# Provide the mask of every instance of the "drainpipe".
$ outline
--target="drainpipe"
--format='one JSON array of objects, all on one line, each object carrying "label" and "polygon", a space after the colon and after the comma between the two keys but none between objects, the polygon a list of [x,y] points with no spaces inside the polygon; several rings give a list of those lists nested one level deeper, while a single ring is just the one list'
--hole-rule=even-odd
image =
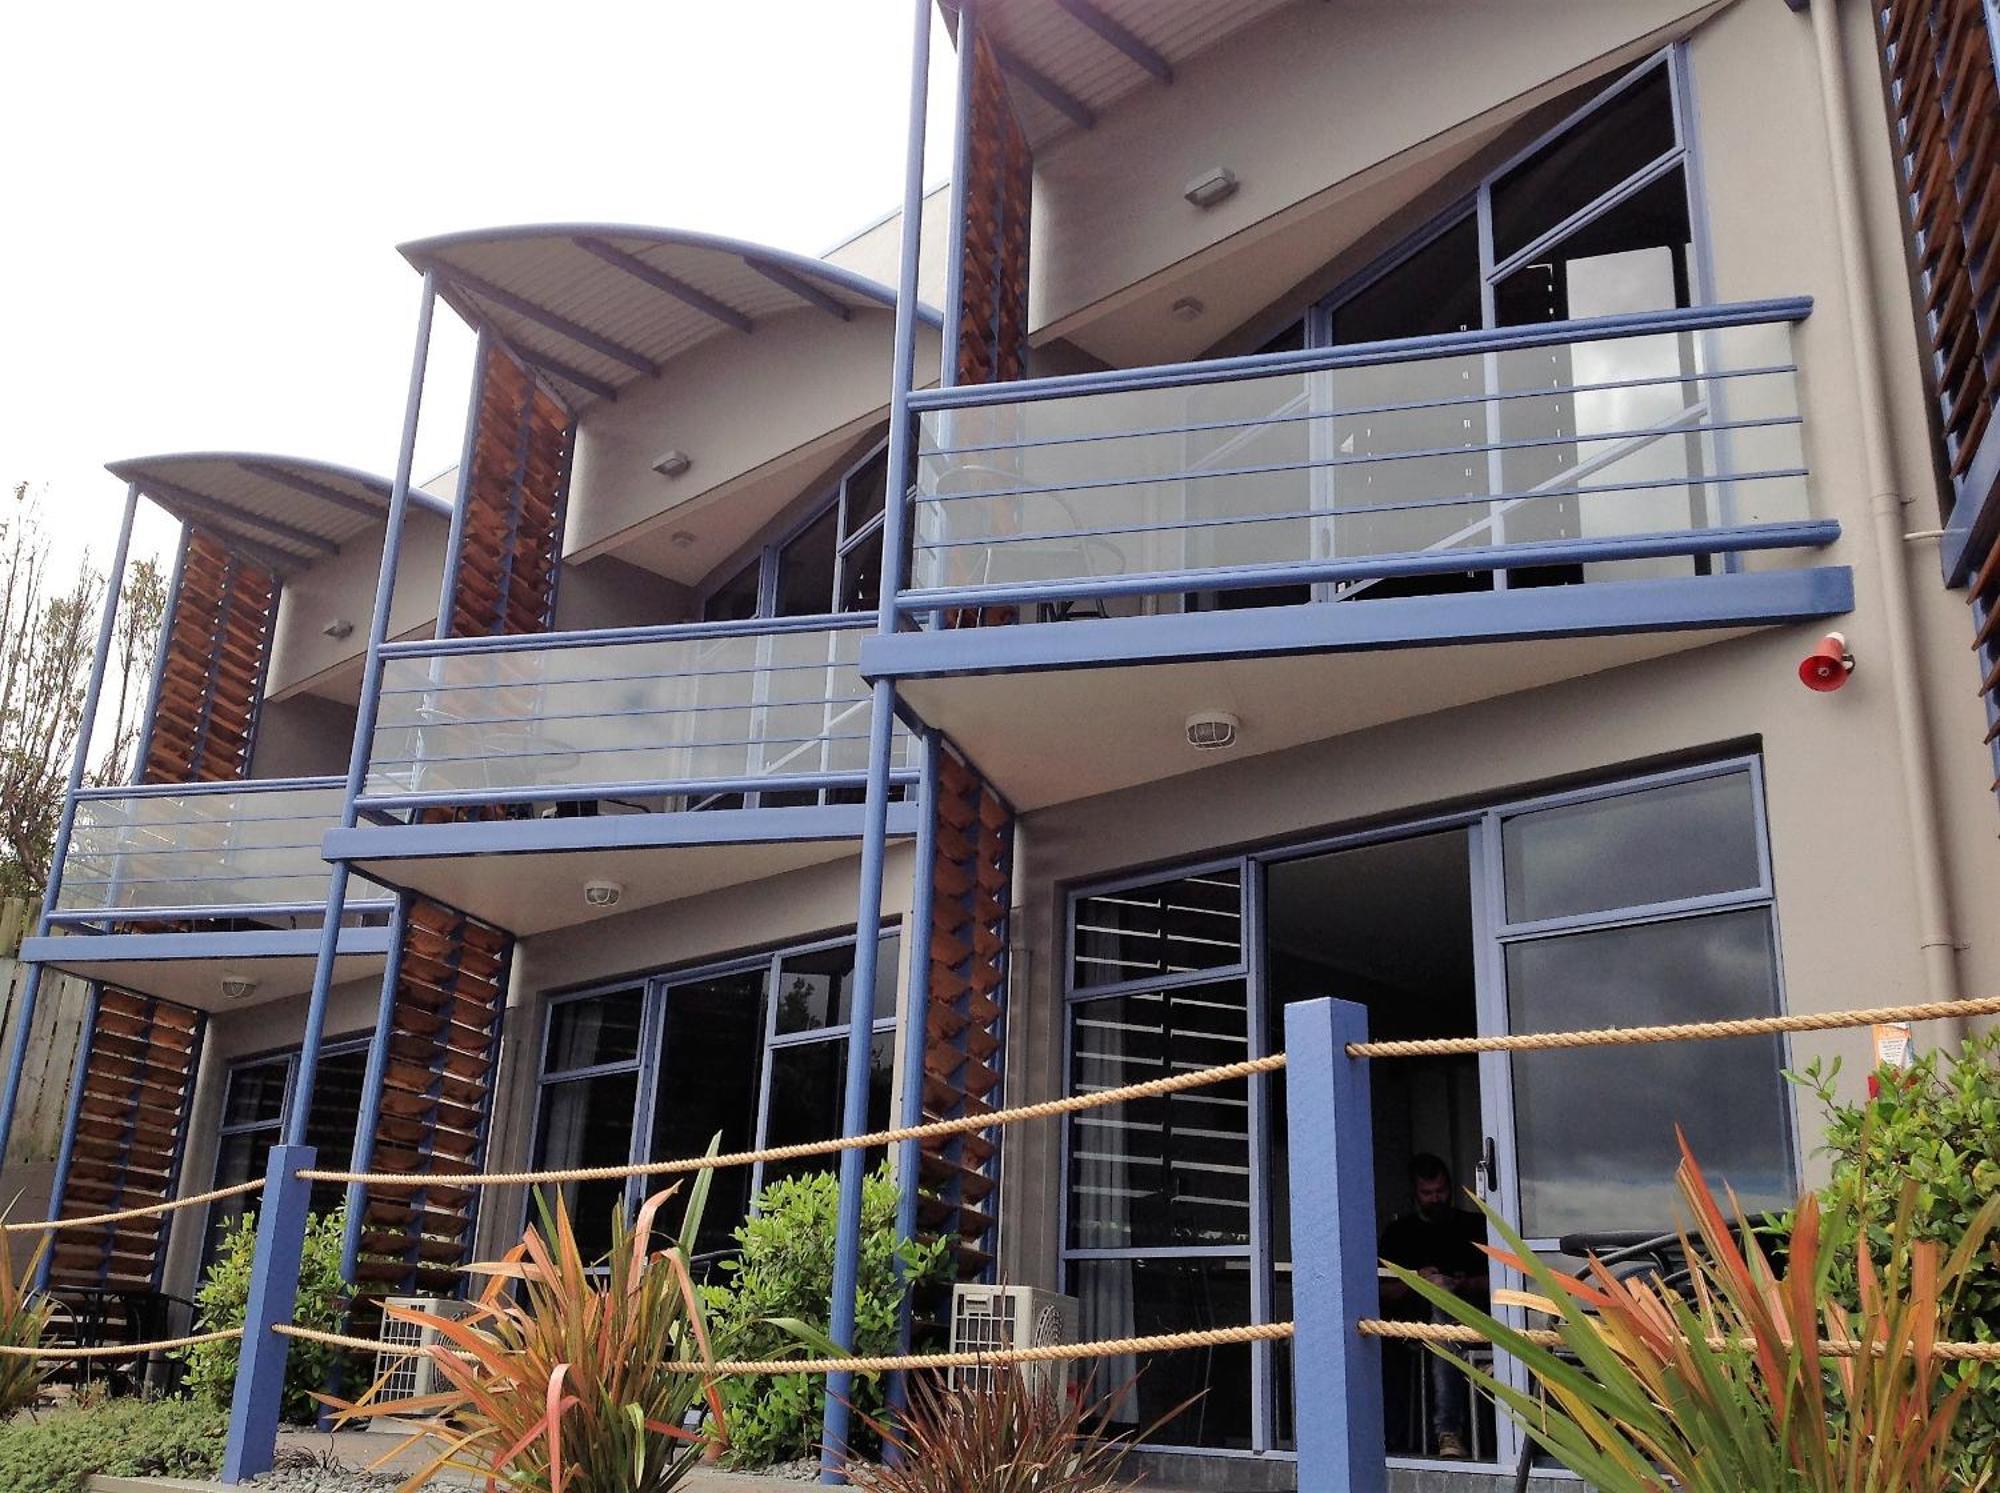
[{"label": "drainpipe", "polygon": [[[1904,498],[1895,472],[1882,352],[1872,313],[1875,301],[1860,203],[1860,175],[1853,143],[1839,0],[1814,0],[1810,7],[1832,177],[1838,254],[1847,309],[1851,359],[1855,373],[1875,557],[1880,578],[1906,811],[1912,840],[1913,884],[1917,900],[1927,1001],[1957,1000],[1960,992],[1927,714],[1918,671],[1918,654],[1904,540]],[[1961,1017],[1951,1023],[1960,1041],[1968,1033]]]}]

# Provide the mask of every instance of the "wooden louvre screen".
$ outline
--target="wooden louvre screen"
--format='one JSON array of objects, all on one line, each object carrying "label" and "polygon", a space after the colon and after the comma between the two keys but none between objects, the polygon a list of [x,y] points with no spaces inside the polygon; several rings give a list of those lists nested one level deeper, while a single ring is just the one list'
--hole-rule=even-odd
[{"label": "wooden louvre screen", "polygon": [[[76,1128],[58,1216],[72,1218],[165,1202],[173,1189],[195,1078],[202,1021],[200,1012],[167,1001],[106,986],[101,988],[79,1068]],[[49,1275],[53,1287],[145,1291],[157,1285],[170,1216],[161,1215],[57,1233]]]},{"label": "wooden louvre screen", "polygon": [[573,445],[573,428],[566,410],[511,353],[489,338],[479,375],[481,381],[470,472],[460,482],[464,517],[449,623],[451,637],[544,632],[552,625],[560,563],[566,493]]},{"label": "wooden louvre screen", "polygon": [[[987,1113],[999,1104],[1011,889],[1012,814],[1003,801],[959,758],[941,754],[934,809],[937,852],[933,866],[933,905],[930,935],[930,996],[926,1023],[923,1091],[926,1122]],[[920,1223],[927,1232],[952,1240],[962,1279],[991,1279],[998,1184],[997,1131],[980,1131],[927,1141],[922,1144]]]},{"label": "wooden louvre screen", "polygon": [[477,1199],[475,1189],[452,1185],[452,1178],[477,1171],[482,1161],[505,1002],[511,938],[500,929],[434,901],[413,897],[408,907],[389,1031],[381,1108],[368,1171],[412,1174],[411,1184],[371,1186],[363,1199],[358,1283],[393,1293],[416,1291],[452,1294],[462,1282],[455,1268],[470,1258]]},{"label": "wooden louvre screen", "polygon": [[142,774],[145,783],[230,781],[247,777],[257,712],[275,632],[280,582],[273,570],[229,547],[226,541],[196,526],[184,533],[182,560],[162,666],[157,708],[149,730]]}]

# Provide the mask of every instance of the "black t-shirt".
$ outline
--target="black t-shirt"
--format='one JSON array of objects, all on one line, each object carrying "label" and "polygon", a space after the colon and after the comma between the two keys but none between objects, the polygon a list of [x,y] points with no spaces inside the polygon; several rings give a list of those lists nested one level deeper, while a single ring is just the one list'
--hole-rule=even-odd
[{"label": "black t-shirt", "polygon": [[[1483,1303],[1487,1294],[1485,1286],[1487,1260],[1478,1247],[1486,1241],[1487,1231],[1483,1215],[1454,1207],[1434,1219],[1414,1213],[1395,1219],[1384,1232],[1380,1244],[1381,1258],[1415,1272],[1430,1267],[1452,1276],[1471,1276],[1479,1283],[1459,1291],[1466,1299]],[[1400,1307],[1401,1315],[1428,1318],[1430,1306],[1413,1294],[1391,1307]]]}]

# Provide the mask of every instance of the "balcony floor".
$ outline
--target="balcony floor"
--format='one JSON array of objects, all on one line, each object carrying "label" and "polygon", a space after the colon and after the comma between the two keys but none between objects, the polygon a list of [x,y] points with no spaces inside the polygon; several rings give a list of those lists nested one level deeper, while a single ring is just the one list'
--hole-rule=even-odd
[{"label": "balcony floor", "polygon": [[[1836,616],[1852,605],[1851,575],[1844,567],[1825,567],[1652,582],[1620,582],[1524,591],[900,634],[865,645],[864,673],[895,676],[905,705],[961,746],[1019,809],[1030,810],[1174,776],[1208,764],[1286,748],[1627,665],[1781,624]],[[1201,711],[1230,711],[1242,720],[1239,744],[1227,753],[1205,754],[1186,745],[1185,721]]]},{"label": "balcony floor", "polygon": [[[329,832],[324,843],[328,859],[350,859],[356,873],[377,882],[435,898],[524,937],[858,854],[865,814],[860,804],[415,825],[371,825]],[[585,904],[582,885],[593,878],[620,882],[624,892],[615,907],[597,908]],[[916,805],[896,804],[891,809],[891,836],[905,838],[916,833]]]},{"label": "balcony floor", "polygon": [[[234,1011],[310,992],[322,932],[317,928],[282,931],[109,934],[66,934],[23,941],[21,957],[81,978],[164,999],[208,1012]],[[380,978],[389,939],[387,927],[345,928],[340,935],[334,971],[335,983]],[[241,974],[255,981],[255,988],[239,1000],[222,994],[222,978]]]}]

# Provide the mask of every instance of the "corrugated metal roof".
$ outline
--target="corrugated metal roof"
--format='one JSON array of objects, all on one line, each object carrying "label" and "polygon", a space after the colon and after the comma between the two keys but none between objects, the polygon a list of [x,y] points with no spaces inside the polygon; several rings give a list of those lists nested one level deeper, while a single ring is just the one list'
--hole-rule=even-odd
[{"label": "corrugated metal roof", "polygon": [[[580,404],[609,396],[711,338],[752,333],[759,319],[803,309],[845,320],[856,308],[893,308],[894,290],[825,261],[746,242],[672,229],[600,224],[544,224],[480,230],[408,243],[400,251],[418,268],[438,271],[441,292],[466,318],[495,332]],[[922,307],[919,314],[938,323],[938,313]]]},{"label": "corrugated metal roof", "polygon": [[[1032,143],[1038,145],[1077,126],[1072,119],[1024,80],[1027,72],[1037,74],[1094,114],[1141,88],[1167,86],[1079,16],[1092,13],[1131,36],[1175,67],[1273,11],[1304,0],[984,0],[977,12],[979,27],[1016,66],[1010,70],[1010,86],[1019,118]],[[951,0],[940,0],[941,6],[952,10]]]},{"label": "corrugated metal roof", "polygon": [[[296,572],[339,552],[340,546],[375,528],[385,521],[391,488],[388,479],[326,462],[253,452],[191,452],[130,459],[108,464],[108,470],[140,491],[178,519],[228,536],[260,559],[283,571]],[[413,487],[411,503],[448,516],[449,505]]]}]

